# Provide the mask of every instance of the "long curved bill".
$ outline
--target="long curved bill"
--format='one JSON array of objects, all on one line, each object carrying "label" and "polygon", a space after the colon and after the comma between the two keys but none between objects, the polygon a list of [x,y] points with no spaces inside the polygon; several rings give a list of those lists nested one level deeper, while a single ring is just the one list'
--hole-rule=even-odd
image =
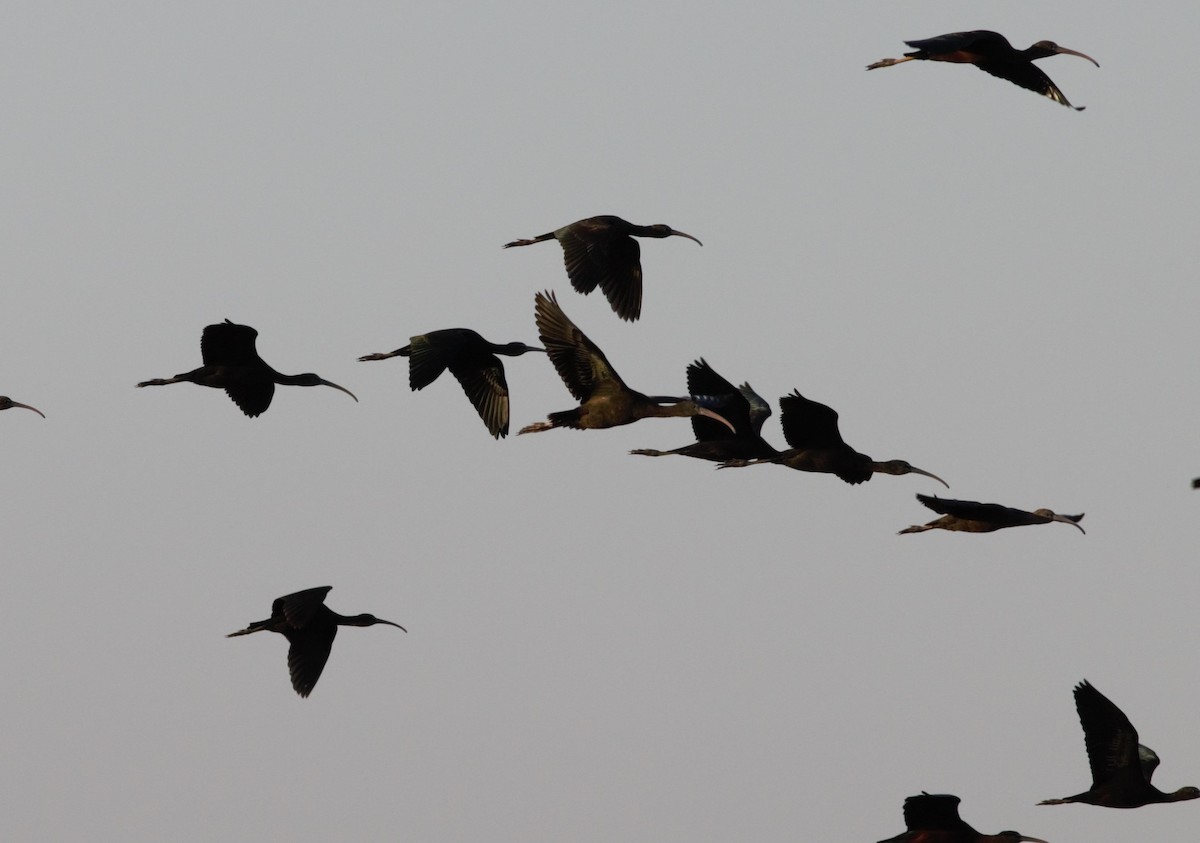
[{"label": "long curved bill", "polygon": [[702,415],[715,420],[725,425],[732,432],[736,434],[736,429],[727,419],[715,412],[705,407],[697,405],[696,407],[698,415]]},{"label": "long curved bill", "polygon": [[1027,843],[1049,843],[1047,841],[1013,832],[1003,832],[1002,835],[1007,834],[1015,837],[1016,840],[1021,841],[1027,841]]},{"label": "long curved bill", "polygon": [[11,406],[25,409],[30,410],[45,418],[45,415],[41,411],[34,407],[15,401],[11,401]]},{"label": "long curved bill", "polygon": [[329,386],[344,392],[352,397],[357,403],[359,399],[349,390],[337,384],[320,378],[320,383],[323,385]]},{"label": "long curved bill", "polygon": [[1052,516],[1051,520],[1069,524],[1078,528],[1082,533],[1086,534],[1086,532],[1077,522],[1084,516],[1081,514],[1077,516],[1062,515],[1056,514]]},{"label": "long curved bill", "polygon": [[388,621],[381,619],[377,619],[378,623],[390,625],[400,629],[406,632],[408,631],[402,626],[393,622]]},{"label": "long curved bill", "polygon": [[[911,472],[919,474],[936,480],[948,489],[950,488],[948,484],[943,479],[932,473],[916,467],[910,467]],[[1043,840],[1041,843],[1045,843]]]},{"label": "long curved bill", "polygon": [[691,235],[677,230],[671,229],[671,235],[679,236],[687,238],[692,240],[702,246],[702,242],[697,238]]},{"label": "long curved bill", "polygon": [[1057,50],[1058,54],[1065,54],[1072,55],[1086,59],[1092,62],[1097,67],[1099,67],[1098,62],[1093,58],[1081,52],[1059,46]]}]

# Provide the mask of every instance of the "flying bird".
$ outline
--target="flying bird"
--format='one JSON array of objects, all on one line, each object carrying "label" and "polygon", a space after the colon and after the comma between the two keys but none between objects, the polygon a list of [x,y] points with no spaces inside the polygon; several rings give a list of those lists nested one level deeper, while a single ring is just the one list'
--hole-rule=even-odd
[{"label": "flying bird", "polygon": [[688,392],[692,395],[710,397],[719,403],[720,412],[733,426],[733,431],[705,416],[693,416],[691,420],[696,442],[670,450],[641,449],[631,450],[631,454],[651,456],[680,455],[719,462],[734,459],[749,460],[774,456],[778,451],[761,437],[761,426],[771,414],[770,406],[746,383],[737,387],[717,373],[702,357],[687,367]]},{"label": "flying bird", "polygon": [[971,64],[988,73],[1040,94],[1081,112],[1085,108],[1073,106],[1049,77],[1032,63],[1035,60],[1059,54],[1073,55],[1086,59],[1099,67],[1098,62],[1085,54],[1059,46],[1054,41],[1042,40],[1023,50],[1015,50],[1004,36],[987,29],[946,34],[927,39],[904,42],[915,49],[899,59],[892,58],[884,59],[867,66],[868,70],[891,66],[911,60],[924,60]]},{"label": "flying bird", "polygon": [[227,319],[222,323],[210,325],[203,330],[201,339],[202,367],[165,379],[154,379],[137,383],[137,387],[166,385],[182,382],[191,382],[199,385],[224,389],[237,406],[249,417],[257,417],[268,409],[272,400],[276,384],[307,386],[325,385],[343,391],[357,401],[357,397],[347,389],[311,373],[285,375],[276,371],[259,356],[254,345],[258,331],[248,326],[236,324]]},{"label": "flying bird", "polygon": [[0,410],[6,410],[12,408],[23,408],[32,411],[45,418],[44,413],[34,407],[13,400],[7,396],[0,396]]},{"label": "flying bird", "polygon": [[411,390],[418,391],[432,383],[448,368],[458,381],[493,437],[498,438],[506,436],[509,430],[509,394],[503,364],[496,355],[519,356],[527,352],[544,352],[544,349],[516,342],[501,345],[490,342],[471,329],[459,328],[438,330],[410,338],[410,344],[391,352],[370,354],[360,357],[358,361],[372,361],[401,356],[409,358],[409,379]]},{"label": "flying bird", "polygon": [[584,429],[608,428],[631,423],[643,418],[660,417],[705,416],[734,429],[724,417],[702,405],[709,398],[649,396],[628,387],[609,363],[604,354],[564,313],[552,292],[535,294],[535,315],[540,337],[560,377],[573,396],[581,402],[578,408],[549,414],[548,421],[528,425],[520,430],[520,434],[544,431],[557,427]]},{"label": "flying bird", "polygon": [[288,666],[293,688],[303,699],[309,696],[318,680],[329,657],[338,626],[351,626],[364,627],[379,624],[387,624],[406,631],[404,627],[368,614],[344,616],[332,611],[323,603],[332,586],[324,586],[304,590],[274,599],[270,618],[250,623],[246,628],[229,634],[225,637],[235,637],[265,630],[280,633],[289,641]]},{"label": "flying bird", "polygon": [[791,448],[769,457],[752,460],[728,460],[717,468],[727,468],[770,463],[781,464],[802,471],[834,474],[846,483],[857,484],[871,479],[874,473],[901,475],[913,473],[929,477],[948,487],[944,480],[903,460],[875,461],[845,443],[839,431],[837,412],[828,406],[806,398],[796,390],[780,399],[781,421],[785,437]]},{"label": "flying bird", "polygon": [[959,797],[947,794],[923,794],[908,797],[904,802],[903,813],[907,831],[879,843],[1018,843],[1023,840],[1032,843],[1046,843],[1046,841],[1023,835],[1015,831],[1003,831],[993,835],[983,835],[960,818],[958,811]]},{"label": "flying bird", "polygon": [[586,295],[599,286],[612,308],[622,320],[635,321],[640,317],[642,299],[642,273],[639,244],[633,237],[665,238],[673,235],[687,238],[701,244],[697,238],[662,224],[644,226],[632,224],[616,216],[607,215],[587,218],[534,238],[515,240],[505,244],[503,248],[525,246],[556,238],[563,248],[565,267],[572,285],[578,292]]},{"label": "flying bird", "polygon": [[1200,789],[1189,785],[1171,793],[1163,792],[1149,782],[1158,763],[1158,757],[1152,750],[1139,744],[1138,733],[1124,713],[1085,679],[1074,688],[1076,707],[1085,737],[1085,741],[1093,782],[1088,791],[1064,798],[1043,800],[1039,805],[1083,803],[1112,808],[1134,808],[1149,804],[1180,801],[1200,798]]},{"label": "flying bird", "polygon": [[899,531],[899,534],[914,533],[935,529],[969,532],[989,532],[1008,527],[1060,522],[1076,526],[1082,533],[1086,532],[1078,523],[1085,515],[1061,515],[1044,508],[1029,512],[992,503],[947,499],[917,494],[917,499],[927,507],[944,516],[922,525],[914,525]]}]

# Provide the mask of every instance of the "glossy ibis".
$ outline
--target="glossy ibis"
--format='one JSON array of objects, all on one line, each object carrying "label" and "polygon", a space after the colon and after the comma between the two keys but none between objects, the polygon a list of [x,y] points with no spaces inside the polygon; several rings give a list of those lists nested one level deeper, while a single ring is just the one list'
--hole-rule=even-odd
[{"label": "glossy ibis", "polygon": [[907,797],[904,803],[903,813],[907,831],[879,843],[1017,843],[1022,840],[1031,843],[1047,843],[1041,839],[1022,835],[1015,831],[1003,831],[993,835],[982,834],[961,819],[958,812],[959,797],[947,794],[923,794]]},{"label": "glossy ibis", "polygon": [[737,387],[714,371],[703,358],[687,366],[688,391],[692,395],[705,396],[721,402],[719,406],[720,412],[734,427],[733,431],[705,416],[694,416],[691,420],[696,442],[670,450],[641,449],[631,450],[631,454],[651,456],[680,455],[719,462],[734,459],[748,460],[773,456],[779,452],[762,438],[761,429],[764,422],[771,414],[770,406],[746,383]]},{"label": "glossy ibis", "polygon": [[989,532],[1008,527],[1051,523],[1056,521],[1076,526],[1082,533],[1087,532],[1077,523],[1084,515],[1061,515],[1044,508],[1029,512],[992,503],[947,499],[917,494],[918,500],[927,507],[943,516],[924,525],[914,525],[899,531],[899,534],[914,533],[935,529],[969,532]]},{"label": "glossy ibis", "polygon": [[573,287],[585,296],[599,286],[614,311],[622,319],[635,322],[640,316],[642,297],[642,271],[640,261],[640,246],[634,237],[665,238],[674,235],[700,242],[697,238],[662,224],[644,226],[632,224],[616,216],[606,215],[584,219],[532,239],[515,240],[505,244],[503,248],[525,246],[556,238],[562,245],[566,270]]},{"label": "glossy ibis", "polygon": [[308,697],[318,680],[329,657],[338,626],[351,626],[364,627],[379,624],[387,624],[406,631],[404,627],[368,614],[344,616],[332,611],[323,603],[332,586],[324,586],[303,590],[273,600],[271,618],[251,623],[244,629],[231,633],[226,637],[235,637],[265,630],[280,633],[289,641],[288,666],[293,688],[302,697]]},{"label": "glossy ibis", "polygon": [[1042,40],[1023,50],[1015,50],[1005,37],[993,31],[978,30],[945,34],[927,39],[904,42],[915,49],[899,59],[884,59],[867,66],[868,70],[891,66],[911,60],[925,60],[971,64],[988,73],[1050,98],[1064,105],[1081,111],[1085,108],[1073,106],[1049,77],[1032,63],[1035,60],[1059,54],[1072,55],[1087,59],[1098,67],[1098,62],[1083,53],[1062,47],[1052,41]]},{"label": "glossy ibis", "polygon": [[915,473],[932,478],[948,487],[944,480],[929,472],[915,467],[903,460],[875,461],[846,444],[839,431],[837,412],[828,406],[803,397],[798,390],[780,399],[781,422],[786,440],[791,447],[772,456],[755,460],[729,460],[717,467],[724,468],[771,463],[781,464],[802,471],[834,474],[846,483],[857,484],[871,479],[874,473],[897,475]]},{"label": "glossy ibis", "polygon": [[307,386],[325,385],[342,391],[358,400],[352,392],[315,374],[284,375],[276,371],[259,356],[255,348],[256,330],[248,326],[235,324],[226,318],[225,322],[207,326],[202,332],[201,347],[203,366],[167,379],[153,379],[138,383],[137,387],[155,386],[186,382],[217,388],[223,388],[238,407],[249,417],[256,417],[268,409],[273,397],[275,384]]},{"label": "glossy ibis", "polygon": [[0,396],[0,410],[6,410],[12,408],[23,408],[32,411],[45,418],[44,413],[34,407],[13,400],[7,396]]},{"label": "glossy ibis", "polygon": [[447,369],[454,375],[494,438],[507,436],[509,429],[509,395],[503,364],[496,355],[519,356],[527,352],[544,352],[544,349],[516,342],[501,345],[490,342],[473,330],[460,328],[438,330],[410,338],[410,344],[391,352],[370,354],[360,357],[358,361],[372,361],[401,356],[409,358],[409,379],[411,390],[418,391],[432,383]]},{"label": "glossy ibis", "polygon": [[581,403],[576,409],[548,414],[548,421],[528,425],[520,430],[520,434],[543,431],[558,427],[585,429],[607,428],[631,423],[643,418],[658,417],[705,416],[734,429],[726,419],[701,404],[703,397],[677,397],[647,396],[628,387],[609,363],[604,354],[564,313],[552,293],[535,295],[535,314],[540,337],[560,377],[569,390]]},{"label": "glossy ibis", "polygon": [[1137,732],[1125,714],[1112,702],[1085,680],[1074,688],[1076,707],[1083,730],[1093,783],[1088,791],[1064,798],[1044,800],[1039,805],[1082,803],[1114,808],[1134,808],[1153,803],[1172,802],[1200,798],[1200,789],[1189,786],[1167,794],[1149,783],[1159,758],[1152,750],[1139,744]]}]

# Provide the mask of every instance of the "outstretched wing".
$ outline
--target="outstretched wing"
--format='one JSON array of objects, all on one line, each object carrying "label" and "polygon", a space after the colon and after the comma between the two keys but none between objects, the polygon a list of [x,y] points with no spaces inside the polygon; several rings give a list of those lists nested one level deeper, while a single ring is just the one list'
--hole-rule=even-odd
[{"label": "outstretched wing", "polygon": [[796,389],[792,393],[780,399],[781,423],[786,440],[793,449],[845,447],[838,426],[838,413],[826,405],[805,398]]},{"label": "outstretched wing", "polygon": [[604,354],[565,314],[559,305],[553,292],[543,293],[535,294],[535,319],[541,340],[560,377],[573,396],[581,402],[585,401],[602,382],[611,381],[623,388],[624,384],[620,377],[611,367]]},{"label": "outstretched wing", "polygon": [[235,324],[226,318],[225,322],[206,326],[202,333],[201,344],[202,360],[205,365],[218,366],[240,366],[247,365],[260,361],[255,346],[257,331],[249,326]]},{"label": "outstretched wing", "polygon": [[612,308],[622,319],[633,321],[640,316],[642,293],[642,272],[640,262],[640,246],[633,237],[618,231],[603,216],[578,221],[554,233],[563,247],[565,268],[573,287],[585,295],[599,286]]},{"label": "outstretched wing", "polygon": [[1146,778],[1139,755],[1139,744],[1136,730],[1122,711],[1085,679],[1074,690],[1076,707],[1085,736],[1085,742],[1095,788],[1113,779],[1130,777]]}]

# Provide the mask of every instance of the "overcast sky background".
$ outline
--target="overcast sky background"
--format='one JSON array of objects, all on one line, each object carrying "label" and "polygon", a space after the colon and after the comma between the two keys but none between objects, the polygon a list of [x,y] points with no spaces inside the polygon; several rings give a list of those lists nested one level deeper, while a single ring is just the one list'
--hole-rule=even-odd
[{"label": "overcast sky background", "polygon": [[[689,3],[475,3],[441,9],[390,3],[62,3],[10,6],[0,31],[0,267],[5,315],[0,392],[45,411],[3,413],[5,559],[0,836],[10,840],[760,841],[876,841],[902,832],[901,801],[922,790],[959,794],[964,818],[986,833],[1010,828],[1054,842],[1196,841],[1200,801],[1125,811],[1034,803],[1083,791],[1091,783],[1071,690],[1085,676],[1122,708],[1163,761],[1154,781],[1165,790],[1200,782],[1195,539],[1200,403],[1195,380],[1197,135],[1194,62],[1177,37],[1200,30],[1200,12],[1185,2],[1105,7],[1076,3],[763,3],[701,8]],[[1086,536],[1060,524],[981,535],[895,532],[933,517],[913,496],[945,492],[928,478],[879,476],[862,486],[770,466],[715,472],[710,462],[626,454],[692,441],[685,419],[492,440],[451,377],[410,393],[405,360],[355,362],[434,328],[471,327],[493,340],[537,343],[532,296],[547,288],[635,389],[682,393],[686,364],[701,355],[731,381],[749,380],[777,409],[764,434],[782,448],[776,399],[795,388],[838,409],[846,441],[877,459],[904,458],[947,479],[952,497],[1085,514]],[[603,213],[682,229],[705,242],[643,240],[644,318],[621,323],[601,297],[571,291],[556,243],[503,252],[501,244]],[[186,384],[136,391],[134,383],[199,367],[201,328],[226,318],[258,328],[260,354],[283,373],[314,371],[358,393],[280,387],[267,414],[250,421],[221,393]],[[904,53],[903,40],[974,28],[998,29],[1020,48],[1045,37],[1094,56],[1040,61],[1081,114],[967,67],[913,63],[865,74],[865,64]],[[291,691],[281,636],[226,639],[286,593],[328,583],[335,611],[374,613],[409,628],[344,629],[311,699]],[[575,404],[543,357],[507,360],[513,430]]]}]

